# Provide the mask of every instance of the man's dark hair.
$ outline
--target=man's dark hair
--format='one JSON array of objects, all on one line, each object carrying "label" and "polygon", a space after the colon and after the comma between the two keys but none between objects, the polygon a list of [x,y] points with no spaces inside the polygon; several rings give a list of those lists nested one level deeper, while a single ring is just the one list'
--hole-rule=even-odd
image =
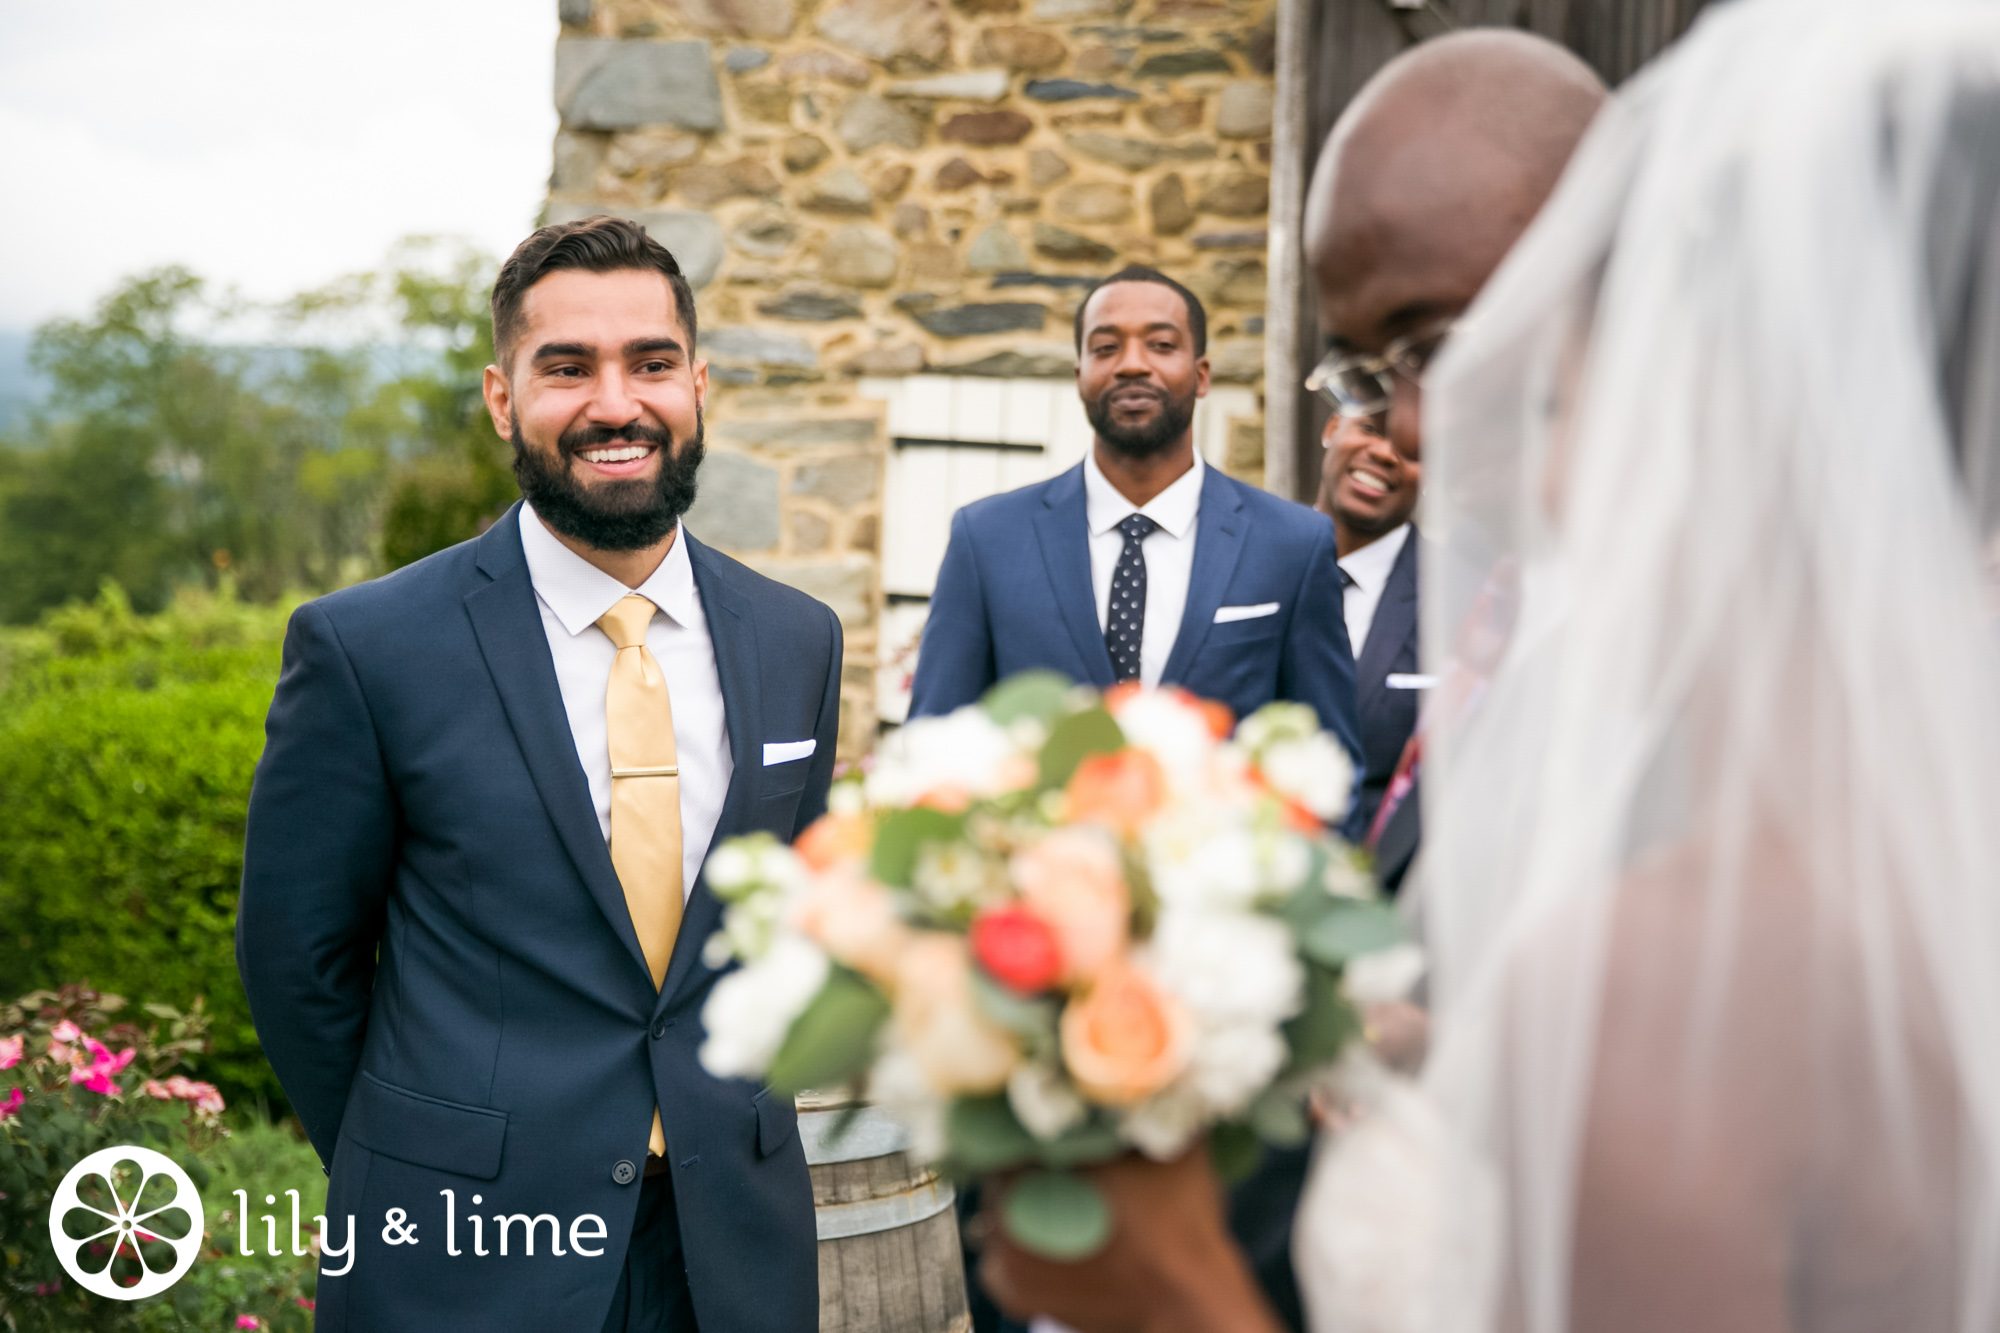
[{"label": "man's dark hair", "polygon": [[1078,306],[1074,321],[1074,331],[1076,350],[1080,356],[1084,327],[1084,312],[1091,298],[1105,287],[1115,283],[1130,282],[1149,282],[1164,286],[1178,294],[1184,301],[1194,353],[1197,357],[1205,355],[1207,331],[1205,310],[1199,299],[1184,285],[1156,269],[1138,264],[1120,270],[1090,288]]},{"label": "man's dark hair", "polygon": [[548,274],[569,269],[601,273],[631,270],[658,272],[666,278],[672,290],[677,314],[688,338],[688,356],[693,357],[696,334],[696,309],[691,287],[672,253],[647,235],[643,226],[630,220],[602,215],[541,227],[522,242],[503,264],[494,284],[491,303],[495,353],[501,365],[510,366],[513,345],[520,335],[521,310],[528,289]]}]

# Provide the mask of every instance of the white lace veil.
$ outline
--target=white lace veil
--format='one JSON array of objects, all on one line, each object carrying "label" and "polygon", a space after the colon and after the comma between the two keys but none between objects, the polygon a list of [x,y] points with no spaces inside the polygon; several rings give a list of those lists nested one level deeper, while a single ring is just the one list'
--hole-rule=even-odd
[{"label": "white lace veil", "polygon": [[2000,5],[1985,0],[1749,0],[1720,6],[1606,109],[1544,212],[1460,326],[1427,381],[1425,642],[1442,683],[1428,724],[1423,894],[1438,1042],[1426,1083],[1449,1143],[1443,1264],[1426,1323],[1453,1331],[1603,1329],[1991,1330],[2000,1326],[2000,643],[1984,566],[2000,523]]}]

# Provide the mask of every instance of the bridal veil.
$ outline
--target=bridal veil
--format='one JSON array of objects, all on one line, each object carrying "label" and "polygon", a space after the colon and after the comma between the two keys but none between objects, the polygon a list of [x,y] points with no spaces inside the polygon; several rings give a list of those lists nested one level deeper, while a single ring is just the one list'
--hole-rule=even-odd
[{"label": "bridal veil", "polygon": [[[1992,588],[2000,500],[2000,5],[1976,0],[1744,0],[1714,7],[1689,36],[1606,107],[1544,212],[1461,323],[1427,379],[1424,642],[1440,682],[1429,704],[1422,907],[1437,1037],[1423,1089],[1397,1112],[1421,1169],[1399,1211],[1428,1257],[1396,1320],[1343,1319],[1307,1217],[1300,1261],[1321,1329],[1404,1324],[1461,1333],[1621,1329],[1989,1331],[2000,1327],[2000,648]],[[1315,1185],[1309,1212],[1358,1202]]]}]

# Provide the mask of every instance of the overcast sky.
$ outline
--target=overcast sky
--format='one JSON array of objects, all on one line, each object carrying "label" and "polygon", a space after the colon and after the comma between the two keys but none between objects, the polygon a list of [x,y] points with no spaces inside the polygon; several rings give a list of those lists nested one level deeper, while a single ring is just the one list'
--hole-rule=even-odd
[{"label": "overcast sky", "polygon": [[529,228],[545,191],[555,119],[549,101],[557,0],[88,0],[0,0],[0,330],[24,330],[53,314],[82,315],[119,277],[174,261],[259,298],[284,295],[377,263],[396,238],[417,233],[462,235],[503,255]]}]

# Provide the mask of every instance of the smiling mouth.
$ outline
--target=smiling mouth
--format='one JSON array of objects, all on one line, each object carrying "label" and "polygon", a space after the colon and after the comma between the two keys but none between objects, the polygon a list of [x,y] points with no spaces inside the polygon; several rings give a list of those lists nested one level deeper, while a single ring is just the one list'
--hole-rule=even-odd
[{"label": "smiling mouth", "polygon": [[1388,494],[1392,488],[1387,478],[1373,471],[1361,468],[1351,468],[1346,472],[1351,486],[1365,498],[1372,499],[1382,498]]},{"label": "smiling mouth", "polygon": [[613,444],[578,450],[578,457],[595,464],[615,464],[641,460],[654,451],[655,446],[632,444]]}]

